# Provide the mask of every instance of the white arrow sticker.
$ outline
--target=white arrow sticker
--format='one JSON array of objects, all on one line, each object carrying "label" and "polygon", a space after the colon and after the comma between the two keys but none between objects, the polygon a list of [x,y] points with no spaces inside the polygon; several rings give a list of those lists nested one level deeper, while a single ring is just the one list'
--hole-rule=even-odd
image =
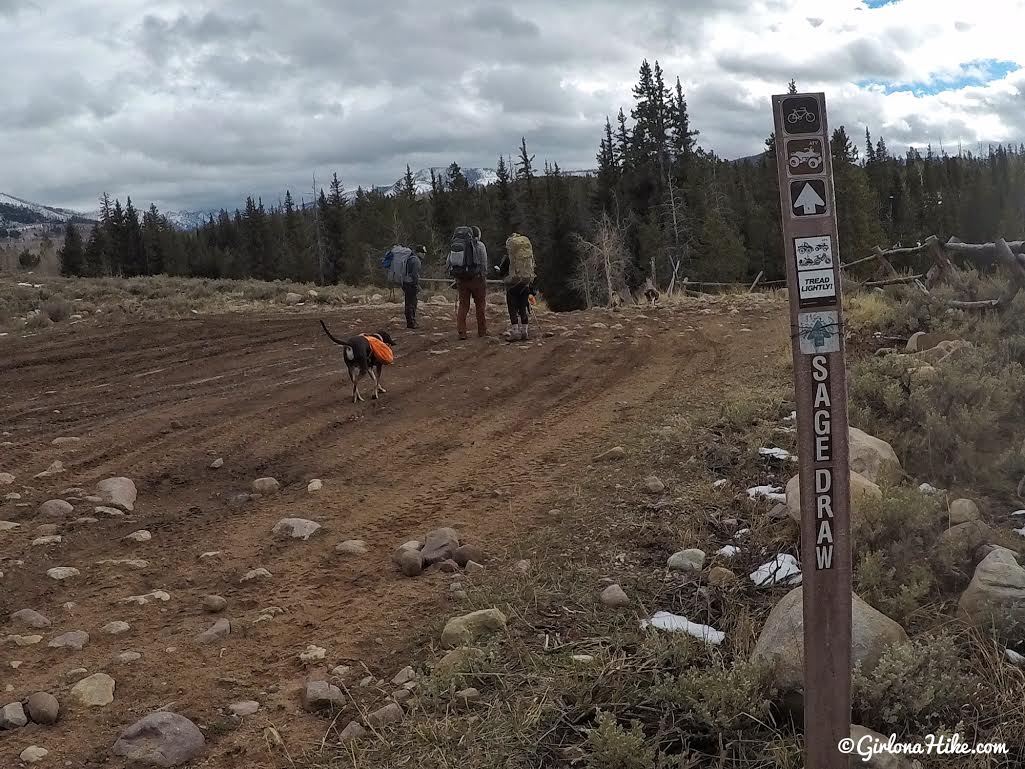
[{"label": "white arrow sticker", "polygon": [[793,204],[794,209],[804,208],[804,215],[816,215],[818,207],[825,207],[826,203],[811,185],[806,183],[801,192]]}]

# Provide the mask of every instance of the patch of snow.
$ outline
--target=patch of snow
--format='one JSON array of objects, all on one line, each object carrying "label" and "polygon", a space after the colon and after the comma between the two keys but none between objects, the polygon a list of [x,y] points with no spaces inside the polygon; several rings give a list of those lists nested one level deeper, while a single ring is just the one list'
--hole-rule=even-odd
[{"label": "patch of snow", "polygon": [[1010,662],[1015,665],[1025,667],[1025,656],[1018,653],[1013,650],[1008,648],[1009,649],[1005,649],[1005,655]]},{"label": "patch of snow", "polygon": [[1024,527],[1020,529],[1014,529],[1013,531],[1021,536],[1025,537],[1025,527]]},{"label": "patch of snow", "polygon": [[944,491],[935,487],[930,484],[926,483],[922,483],[919,487],[919,491],[924,494],[929,495],[936,495],[943,494]]},{"label": "patch of snow", "polygon": [[786,496],[782,488],[769,485],[748,488],[747,493],[751,499],[756,499],[763,498],[771,501],[786,503]]},{"label": "patch of snow", "polygon": [[726,545],[718,550],[716,553],[717,555],[728,558],[732,558],[739,553],[739,548],[734,545]]},{"label": "patch of snow", "polygon": [[725,638],[725,633],[706,625],[693,622],[684,617],[664,611],[658,611],[648,620],[642,620],[641,625],[642,629],[650,627],[671,632],[682,632],[714,645],[720,645]]},{"label": "patch of snow", "polygon": [[802,579],[801,569],[795,557],[789,554],[779,554],[770,561],[764,564],[748,576],[757,587],[767,587],[777,585],[796,585],[801,583]]},{"label": "patch of snow", "polygon": [[735,539],[738,539],[750,533],[750,528],[744,528],[737,531],[734,536]]},{"label": "patch of snow", "polygon": [[759,455],[785,461],[792,459],[792,456],[790,452],[780,447],[763,447],[759,449]]},{"label": "patch of snow", "polygon": [[714,489],[719,489],[724,487],[729,484],[727,479],[721,479],[716,481],[712,484]]},{"label": "patch of snow", "polygon": [[1019,510],[1011,513],[1010,512],[1010,516],[1025,516],[1025,510]]},{"label": "patch of snow", "polygon": [[783,418],[783,422],[792,422],[796,421],[797,417],[797,412],[793,410],[789,416]]}]

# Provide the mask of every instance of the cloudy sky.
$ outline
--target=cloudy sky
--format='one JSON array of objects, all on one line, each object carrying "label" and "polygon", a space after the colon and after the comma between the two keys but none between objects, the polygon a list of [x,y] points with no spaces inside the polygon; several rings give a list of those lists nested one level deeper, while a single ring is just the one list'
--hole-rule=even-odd
[{"label": "cloudy sky", "polygon": [[288,187],[296,194],[336,170],[347,187],[392,183],[405,169],[435,165],[494,166],[497,156],[514,152],[522,134],[535,154],[569,168],[591,168],[605,117],[626,106],[641,58],[659,59],[670,80],[681,77],[701,144],[728,158],[755,154],[771,129],[769,98],[795,77],[801,90],[826,91],[832,125],[845,124],[859,138],[867,124],[893,148],[929,142],[950,152],[992,141],[1025,141],[1025,0],[585,0],[496,2],[492,0],[179,0],[0,0],[0,191],[39,202],[91,210],[100,191],[170,210],[233,207],[249,192],[275,203]]}]

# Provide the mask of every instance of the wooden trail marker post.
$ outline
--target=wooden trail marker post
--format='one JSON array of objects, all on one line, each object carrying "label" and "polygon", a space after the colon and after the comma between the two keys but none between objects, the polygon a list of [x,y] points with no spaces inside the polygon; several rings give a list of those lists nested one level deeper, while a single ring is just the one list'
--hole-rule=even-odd
[{"label": "wooden trail marker post", "polygon": [[810,769],[847,769],[850,758],[837,745],[850,734],[852,590],[847,387],[838,241],[833,179],[824,93],[773,95],[775,138],[789,294],[797,413],[801,500],[801,547],[803,580],[805,768]]}]

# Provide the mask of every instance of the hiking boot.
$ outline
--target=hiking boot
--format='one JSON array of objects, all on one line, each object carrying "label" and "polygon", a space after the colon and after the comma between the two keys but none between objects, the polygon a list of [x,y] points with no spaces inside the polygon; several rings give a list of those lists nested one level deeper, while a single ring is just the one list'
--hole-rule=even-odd
[{"label": "hiking boot", "polygon": [[529,333],[528,331],[529,327],[526,323],[520,326],[520,339],[523,341],[529,341]]},{"label": "hiking boot", "polygon": [[510,329],[506,332],[505,337],[507,341],[515,341],[520,338],[520,328],[518,324],[510,325]]}]

